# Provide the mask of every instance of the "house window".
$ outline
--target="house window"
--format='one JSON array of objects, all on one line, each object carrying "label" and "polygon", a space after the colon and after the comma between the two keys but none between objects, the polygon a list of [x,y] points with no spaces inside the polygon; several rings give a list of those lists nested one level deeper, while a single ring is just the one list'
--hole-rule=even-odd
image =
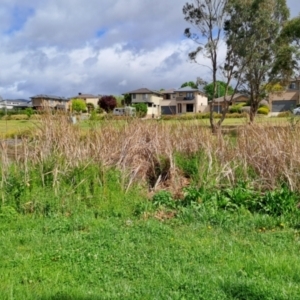
[{"label": "house window", "polygon": [[290,82],[289,89],[295,90],[293,89],[296,89],[296,84],[297,83],[293,82],[291,84]]},{"label": "house window", "polygon": [[194,104],[187,104],[186,107],[186,112],[194,112]]},{"label": "house window", "polygon": [[147,100],[148,98],[148,94],[143,94],[143,100]]},{"label": "house window", "polygon": [[188,92],[187,94],[186,92],[186,96],[187,100],[189,100],[193,99],[193,93],[192,92]]},{"label": "house window", "polygon": [[132,99],[136,99],[136,94],[132,94]]}]

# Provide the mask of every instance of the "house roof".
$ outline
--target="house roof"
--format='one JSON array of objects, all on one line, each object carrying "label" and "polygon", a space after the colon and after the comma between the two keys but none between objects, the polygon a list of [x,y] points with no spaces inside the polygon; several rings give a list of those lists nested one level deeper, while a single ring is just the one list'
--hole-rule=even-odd
[{"label": "house roof", "polygon": [[59,100],[66,101],[70,100],[64,97],[49,95],[44,94],[40,94],[35,96],[29,97],[32,99],[39,99],[41,98],[47,100]]},{"label": "house roof", "polygon": [[81,98],[97,98],[97,99],[101,97],[101,95],[86,94],[84,93],[78,93],[78,95],[71,97],[70,98],[70,99]]},{"label": "house roof", "polygon": [[176,89],[175,92],[200,92],[200,90],[198,89],[191,88],[190,86],[186,86],[186,87]]},{"label": "house roof", "polygon": [[161,92],[156,91],[147,89],[148,88],[142,88],[128,92],[124,93],[125,94],[152,94],[161,95]]},{"label": "house roof", "polygon": [[16,102],[21,103],[19,102],[27,103],[31,102],[31,100],[25,99],[2,99],[4,100],[0,100],[1,101],[3,101]]},{"label": "house roof", "polygon": [[[238,93],[234,95],[232,99],[233,100],[237,100],[238,98],[245,97],[249,98],[249,96],[245,94],[242,94]],[[224,96],[217,98],[213,101],[216,102],[223,102],[224,100]],[[225,99],[226,101],[230,101],[231,100],[231,96],[229,95],[230,96],[226,96]]]},{"label": "house roof", "polygon": [[172,89],[164,90],[160,91],[161,94],[170,94],[175,93],[175,89],[174,88],[170,88]]}]

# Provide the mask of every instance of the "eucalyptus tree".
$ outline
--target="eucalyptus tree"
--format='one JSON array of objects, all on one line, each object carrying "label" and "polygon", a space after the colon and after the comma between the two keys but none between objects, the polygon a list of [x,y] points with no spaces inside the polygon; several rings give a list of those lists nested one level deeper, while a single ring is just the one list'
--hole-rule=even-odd
[{"label": "eucalyptus tree", "polygon": [[238,64],[244,68],[239,70],[241,78],[242,89],[250,95],[250,122],[253,122],[260,102],[265,96],[269,85],[278,82],[284,83],[291,77],[296,66],[293,57],[294,50],[290,45],[287,39],[280,38],[285,24],[289,16],[289,10],[286,4],[286,0],[229,0],[227,10],[229,17],[225,24],[225,29],[227,40],[227,45],[234,44],[233,51],[235,53]]},{"label": "eucalyptus tree", "polygon": [[[237,65],[236,52],[232,50],[235,48],[234,42],[227,46],[227,51],[225,61],[220,51],[222,46],[225,46],[226,32],[224,32],[224,24],[230,17],[228,6],[230,0],[195,0],[191,3],[186,3],[183,8],[184,19],[193,26],[193,32],[190,27],[185,29],[185,36],[196,42],[198,46],[195,50],[189,53],[189,57],[192,61],[197,62],[198,55],[202,53],[211,62],[209,67],[212,77],[212,94],[210,104],[210,124],[213,132],[216,132],[220,127],[226,115],[230,101],[234,95],[239,84],[240,76],[237,70],[242,68],[243,65]],[[223,110],[221,119],[217,122],[215,122],[213,112],[213,105],[217,96],[217,85],[218,87],[217,76],[220,71],[226,79],[224,97],[225,106]],[[236,85],[232,93],[231,99],[226,98],[230,84],[232,79],[235,79]],[[201,79],[198,79],[196,83],[205,82]],[[232,33],[231,38],[235,35]]]}]

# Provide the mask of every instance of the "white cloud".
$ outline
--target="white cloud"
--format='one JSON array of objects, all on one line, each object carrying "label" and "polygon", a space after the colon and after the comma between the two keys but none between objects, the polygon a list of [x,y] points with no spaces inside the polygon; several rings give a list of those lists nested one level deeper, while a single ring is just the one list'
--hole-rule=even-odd
[{"label": "white cloud", "polygon": [[[199,65],[188,62],[188,54],[196,45],[192,42],[183,38],[183,30],[190,25],[183,20],[182,8],[187,0],[167,0],[163,1],[147,0],[100,0],[43,0],[2,0],[0,10],[1,25],[0,38],[1,45],[0,52],[0,95],[5,98],[23,97],[27,98],[38,93],[45,93],[64,96],[74,95],[79,92],[101,94],[120,94],[129,90],[145,87],[152,89],[178,87],[185,81],[195,80],[199,76],[210,82],[210,70],[202,65],[207,65],[208,61],[199,55]],[[298,0],[287,0],[293,8],[293,14],[297,15],[300,9]],[[219,50],[223,58],[225,53],[224,46]]]}]

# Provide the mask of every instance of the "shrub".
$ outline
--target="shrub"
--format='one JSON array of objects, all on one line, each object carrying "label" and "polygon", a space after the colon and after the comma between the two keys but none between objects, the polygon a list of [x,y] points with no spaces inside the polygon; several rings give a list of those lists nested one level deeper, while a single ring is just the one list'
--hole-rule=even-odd
[{"label": "shrub", "polygon": [[78,112],[76,113],[86,111],[86,104],[84,100],[80,99],[73,99],[71,103],[71,107],[73,111]]},{"label": "shrub", "polygon": [[242,102],[244,103],[239,103],[234,105],[229,108],[229,112],[232,113],[237,113],[241,112],[241,108],[247,105],[245,104],[247,103]]},{"label": "shrub", "polygon": [[34,110],[31,108],[29,107],[25,109],[25,113],[27,116],[29,120],[30,118],[34,113]]},{"label": "shrub", "polygon": [[263,106],[261,107],[257,110],[258,115],[259,114],[268,115],[270,110],[269,109],[268,107],[264,106]]},{"label": "shrub", "polygon": [[147,114],[148,108],[147,104],[143,103],[138,103],[131,105],[136,108],[136,112],[138,117],[143,117]]},{"label": "shrub", "polygon": [[109,112],[113,110],[117,105],[117,101],[115,97],[111,95],[109,96],[102,96],[100,100],[98,102],[99,107],[100,107],[107,112]]}]

